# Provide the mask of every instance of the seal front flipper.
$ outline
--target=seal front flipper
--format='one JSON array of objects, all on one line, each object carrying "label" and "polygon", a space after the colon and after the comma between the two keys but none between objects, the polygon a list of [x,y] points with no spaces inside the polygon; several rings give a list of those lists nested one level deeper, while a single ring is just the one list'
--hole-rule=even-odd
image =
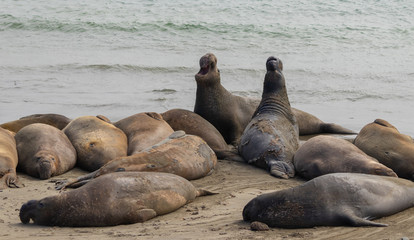
[{"label": "seal front flipper", "polygon": [[279,178],[287,179],[291,177],[294,177],[295,173],[294,168],[286,162],[273,160],[268,160],[270,161],[266,161],[269,167],[269,171],[271,175],[272,175]]},{"label": "seal front flipper", "polygon": [[136,214],[137,220],[132,222],[144,222],[157,216],[157,213],[152,209],[141,209],[137,211],[137,216]]}]

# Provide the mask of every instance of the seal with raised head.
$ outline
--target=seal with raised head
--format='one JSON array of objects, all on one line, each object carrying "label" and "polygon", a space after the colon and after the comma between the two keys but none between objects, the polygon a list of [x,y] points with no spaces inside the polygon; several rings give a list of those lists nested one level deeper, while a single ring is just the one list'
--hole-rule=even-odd
[{"label": "seal with raised head", "polygon": [[[217,67],[217,58],[213,53],[208,53],[200,58],[200,71],[194,76],[197,83],[196,98],[194,109],[195,112],[208,121],[220,132],[228,144],[236,144],[253,115],[261,100],[234,95],[224,88],[221,84],[220,72]],[[316,134],[324,132],[328,133],[349,134],[355,134],[355,132],[333,123],[325,123],[313,115],[292,107],[292,111],[296,118],[298,123],[300,135]]]},{"label": "seal with raised head", "polygon": [[173,131],[183,130],[185,133],[198,136],[205,140],[212,149],[216,154],[218,159],[226,159],[242,161],[237,151],[233,146],[229,146],[224,139],[220,132],[209,122],[199,115],[191,111],[183,109],[171,109],[161,114],[166,122],[175,130]]},{"label": "seal with raised head", "polygon": [[62,131],[55,127],[41,123],[36,123],[23,127],[15,136],[17,146],[19,161],[18,166],[18,170],[24,172],[33,177],[43,179],[47,179],[54,176],[60,175],[72,169],[76,163],[76,151],[67,137]]},{"label": "seal with raised head", "polygon": [[58,114],[34,114],[32,115],[26,116],[14,121],[9,122],[1,124],[0,127],[4,128],[16,133],[22,128],[28,125],[35,123],[42,123],[50,125],[55,127],[61,130],[62,129],[72,120],[65,116]]},{"label": "seal with raised head", "polygon": [[410,136],[400,133],[395,126],[382,119],[376,119],[373,123],[369,123],[363,127],[355,139],[354,144],[367,154],[377,159],[381,163],[390,168],[400,177],[412,180],[414,181],[414,144],[413,140]]},{"label": "seal with raised head", "polygon": [[115,122],[114,125],[123,131],[126,135],[128,139],[128,155],[132,155],[137,153],[163,140],[173,133],[174,131],[167,122],[163,120],[163,118],[160,114],[153,112],[145,112],[136,114]]},{"label": "seal with raised head", "polygon": [[69,191],[62,192],[58,195],[44,198],[40,200],[31,200],[21,206],[20,213],[20,218],[23,223],[28,224],[32,218],[34,224],[52,226],[83,227],[92,227],[111,226],[123,224],[130,224],[146,221],[159,215],[167,214],[176,210],[199,196],[213,194],[207,191],[198,190],[187,180],[177,175],[166,173],[142,172],[118,172],[104,175],[91,181],[80,188]]},{"label": "seal with raised head", "polygon": [[0,127],[0,190],[9,187],[20,187],[19,185],[18,178],[16,173],[16,169],[18,164],[18,156],[15,139],[14,137],[14,133],[8,130],[4,129]]},{"label": "seal with raised head", "polygon": [[347,140],[325,135],[321,135],[311,138],[298,148],[294,156],[293,161],[296,170],[296,174],[306,179],[311,179],[325,174],[341,172],[345,172],[362,173],[397,177],[397,174],[391,169],[380,163],[374,158],[366,154],[352,143]]},{"label": "seal with raised head", "polygon": [[294,176],[295,172],[294,167],[292,162],[294,154],[299,146],[299,131],[296,119],[291,110],[285,83],[285,79],[282,72],[283,68],[282,60],[274,57],[269,57],[266,62],[266,66],[267,72],[265,76],[262,97],[262,99],[252,119],[246,127],[241,137],[238,149],[240,154],[247,163],[253,164],[259,167],[268,169],[273,176],[286,179]]},{"label": "seal with raised head", "polygon": [[76,165],[85,170],[90,171],[94,171],[98,169],[110,160],[127,155],[128,142],[125,134],[122,130],[107,122],[100,119],[100,118],[93,116],[82,116],[84,117],[79,117],[71,121],[63,130],[75,148],[77,153],[77,163]]},{"label": "seal with raised head", "polygon": [[56,188],[59,189],[70,187],[77,187],[83,185],[85,180],[92,179],[111,172],[130,171],[163,172],[172,173],[190,180],[197,179],[208,175],[212,173],[217,163],[217,157],[204,140],[197,136],[193,135],[188,135],[181,131],[176,131],[166,139],[153,146],[131,156],[117,158],[107,163],[96,171],[71,180],[58,182]]},{"label": "seal with raised head", "polygon": [[271,227],[294,228],[307,228],[317,226],[338,226],[342,225],[361,226],[371,226],[382,227],[388,225],[371,221],[371,220],[395,214],[406,209],[414,206],[414,183],[408,180],[394,177],[355,173],[332,173],[315,178],[299,186],[270,193],[260,195],[250,201],[243,209],[243,219],[250,222],[257,221],[264,223]]}]

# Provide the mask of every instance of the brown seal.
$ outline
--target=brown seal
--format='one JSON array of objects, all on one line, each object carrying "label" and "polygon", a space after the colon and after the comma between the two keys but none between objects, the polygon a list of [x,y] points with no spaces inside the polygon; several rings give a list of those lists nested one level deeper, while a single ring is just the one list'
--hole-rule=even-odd
[{"label": "brown seal", "polygon": [[242,161],[237,151],[233,146],[229,146],[224,139],[220,132],[209,122],[199,115],[191,111],[183,109],[172,109],[160,114],[164,119],[174,130],[174,131],[183,130],[185,133],[198,136],[205,140],[212,149],[216,154],[218,159],[226,159]]},{"label": "brown seal", "polygon": [[166,121],[164,121],[161,115],[157,113],[153,112],[148,112],[144,113],[139,113],[120,120],[113,124],[123,131],[126,135],[128,139],[128,155],[132,155],[137,153],[161,141],[167,137],[174,132],[174,131]]},{"label": "brown seal", "polygon": [[176,131],[166,139],[155,145],[131,156],[117,158],[107,163],[99,169],[91,173],[66,182],[57,182],[56,188],[59,189],[70,187],[77,187],[83,185],[83,181],[98,177],[112,172],[127,171],[138,171],[163,172],[172,173],[190,180],[197,179],[208,175],[212,173],[217,163],[217,159],[214,153],[204,140],[197,136],[193,135],[187,135],[182,131]]},{"label": "brown seal", "polygon": [[4,129],[0,127],[0,190],[9,187],[20,187],[19,185],[18,178],[16,174],[16,170],[18,163],[18,156],[15,139],[14,137],[14,133],[8,130]]},{"label": "brown seal", "polygon": [[297,175],[298,175],[306,179],[311,179],[326,174],[340,172],[348,172],[372,174],[397,177],[396,173],[391,169],[378,162],[376,159],[366,154],[353,144],[347,140],[325,135],[320,135],[310,139],[302,145],[300,147],[295,153],[293,161]]},{"label": "brown seal", "polygon": [[413,139],[409,136],[401,133],[392,125],[388,122],[382,119],[377,119],[372,123],[370,123],[363,127],[355,139],[354,144],[363,151],[369,155],[377,159],[381,163],[390,168],[400,177],[412,180],[414,181],[414,144]]},{"label": "brown seal", "polygon": [[31,115],[23,117],[18,120],[13,121],[1,124],[0,127],[4,128],[16,133],[22,128],[28,125],[35,123],[42,123],[50,125],[55,127],[59,129],[63,129],[71,120],[65,116],[57,114],[33,114],[35,115]]},{"label": "brown seal", "polygon": [[77,166],[88,171],[95,171],[109,161],[118,157],[126,156],[128,144],[126,134],[121,130],[113,125],[93,116],[82,116],[84,117],[79,117],[71,121],[62,131],[66,134],[76,150],[77,154]]},{"label": "brown seal", "polygon": [[269,57],[266,62],[266,66],[267,72],[265,76],[262,99],[252,119],[246,127],[241,137],[238,149],[240,154],[247,163],[253,164],[259,167],[268,169],[273,176],[287,179],[295,175],[294,167],[292,162],[294,154],[299,146],[299,132],[295,117],[291,110],[286,88],[285,83],[285,79],[282,72],[283,68],[282,60],[273,57]]},{"label": "brown seal", "polygon": [[318,226],[338,226],[342,225],[361,226],[371,226],[382,227],[387,225],[371,221],[371,220],[394,214],[414,206],[414,183],[408,180],[399,178],[375,175],[355,173],[332,173],[315,178],[299,186],[270,193],[261,195],[251,200],[243,209],[243,219],[250,222],[257,221],[264,223],[271,227],[294,228],[304,228]]},{"label": "brown seal", "polygon": [[31,200],[21,206],[20,213],[20,218],[23,223],[28,224],[32,218],[34,224],[40,225],[57,226],[80,227],[90,227],[111,226],[125,224],[130,224],[146,221],[157,216],[173,212],[194,199],[199,196],[208,195],[213,194],[203,190],[198,190],[187,180],[177,175],[166,173],[140,172],[120,172],[116,173],[111,173],[92,180],[87,184],[80,188],[74,190],[62,192],[58,195],[44,198],[40,200]]},{"label": "brown seal", "polygon": [[76,163],[76,151],[72,144],[64,133],[55,127],[41,123],[34,123],[22,128],[15,136],[19,159],[18,170],[24,172],[33,177],[43,179],[47,179],[53,176],[60,175],[72,169]]},{"label": "brown seal", "polygon": [[[217,59],[214,54],[209,53],[200,58],[200,70],[195,76],[197,84],[196,98],[194,112],[200,115],[212,124],[220,132],[228,144],[236,144],[245,128],[252,118],[253,114],[260,102],[260,99],[255,99],[238,96],[231,93],[224,88],[221,84],[220,73],[217,67]],[[298,123],[300,135],[314,134],[323,132],[347,134],[356,134],[353,131],[342,127],[336,124],[329,123],[325,123],[313,115],[292,107],[292,111],[296,118]]]}]

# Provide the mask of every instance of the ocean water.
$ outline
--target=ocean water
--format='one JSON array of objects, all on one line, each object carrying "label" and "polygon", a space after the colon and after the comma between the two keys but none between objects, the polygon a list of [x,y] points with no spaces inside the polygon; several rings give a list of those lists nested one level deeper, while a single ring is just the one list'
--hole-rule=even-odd
[{"label": "ocean water", "polygon": [[337,0],[326,1],[318,0],[279,1],[261,0],[220,1],[214,0],[199,1],[181,0],[174,1],[106,0],[99,1],[83,0],[61,1],[31,0],[1,0],[0,8],[0,123],[10,121],[35,113],[58,113],[73,118],[81,116],[102,114],[115,121],[143,111],[163,112],[173,108],[194,109],[196,86],[194,75],[199,71],[199,58],[209,51],[217,56],[223,85],[231,92],[240,95],[260,98],[265,71],[265,61],[270,56],[278,56],[284,62],[284,73],[291,105],[315,115],[326,122],[334,122],[358,131],[366,124],[378,118],[386,119],[404,133],[414,136],[414,13],[414,0],[375,0],[359,1]]}]

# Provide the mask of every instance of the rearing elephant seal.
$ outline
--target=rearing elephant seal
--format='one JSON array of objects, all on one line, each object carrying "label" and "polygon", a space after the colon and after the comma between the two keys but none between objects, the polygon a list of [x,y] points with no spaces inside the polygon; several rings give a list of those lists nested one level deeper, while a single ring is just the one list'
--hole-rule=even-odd
[{"label": "rearing elephant seal", "polygon": [[95,171],[109,161],[118,157],[126,156],[128,145],[127,138],[124,132],[120,129],[111,124],[93,116],[82,116],[84,117],[79,117],[71,121],[63,130],[63,131],[72,143],[77,153],[77,166],[88,171]]},{"label": "rearing elephant seal", "polygon": [[270,173],[274,176],[286,179],[295,175],[294,167],[292,162],[293,156],[299,146],[299,132],[295,117],[291,110],[286,88],[285,83],[285,79],[282,73],[283,67],[281,60],[274,57],[268,57],[266,64],[267,72],[265,76],[262,99],[252,119],[244,131],[241,137],[239,147],[239,153],[248,163],[253,164],[259,167],[269,169]]},{"label": "rearing elephant seal", "polygon": [[143,150],[161,141],[167,137],[174,132],[174,131],[167,122],[163,120],[163,118],[160,114],[153,112],[147,112],[145,113],[139,113],[128,117],[118,121],[114,125],[123,131],[126,135],[128,139],[128,155],[132,155],[138,153]]},{"label": "rearing elephant seal", "polygon": [[[231,93],[224,88],[221,84],[220,73],[217,67],[217,58],[213,53],[208,53],[200,58],[200,71],[194,76],[197,83],[196,99],[195,103],[194,112],[198,114],[212,124],[222,135],[228,144],[236,144],[250,120],[260,102],[260,99],[255,99],[238,96]],[[325,123],[313,115],[292,107],[292,111],[296,118],[298,123],[300,135],[316,134],[324,132],[328,133],[355,134],[353,131],[345,128],[333,123]]]},{"label": "rearing elephant seal", "polygon": [[394,170],[399,177],[409,179],[414,181],[414,144],[413,139],[409,136],[401,133],[392,125],[388,122],[382,119],[377,119],[373,122],[363,127],[355,139],[354,144],[363,151],[369,155],[377,159],[381,163]]},{"label": "rearing elephant seal", "polygon": [[21,206],[20,213],[20,218],[23,224],[28,224],[32,218],[34,224],[53,226],[84,227],[92,227],[111,226],[123,224],[130,224],[146,221],[157,216],[172,212],[200,196],[212,194],[206,191],[198,190],[187,180],[174,174],[164,173],[138,172],[119,172],[117,173],[111,173],[97,178],[80,188],[62,193],[58,195],[44,198],[40,200],[32,200]]},{"label": "rearing elephant seal", "polygon": [[18,156],[15,139],[14,137],[14,133],[8,130],[4,129],[0,127],[0,190],[9,187],[19,187],[18,178],[16,174],[16,170],[18,163]]},{"label": "rearing elephant seal", "polygon": [[375,158],[369,156],[353,144],[347,140],[325,135],[320,135],[310,139],[300,146],[294,156],[293,162],[296,170],[296,174],[306,179],[311,179],[325,174],[341,172],[345,172],[362,173],[397,177],[396,173],[391,169],[378,162]]},{"label": "rearing elephant seal", "polygon": [[76,163],[76,151],[72,144],[64,133],[55,127],[41,123],[34,123],[22,128],[15,136],[19,158],[18,169],[33,177],[43,179],[47,179],[53,176],[61,175],[74,167]]},{"label": "rearing elephant seal", "polygon": [[394,214],[414,206],[414,183],[405,179],[374,175],[354,173],[335,173],[331,174],[323,175],[296,187],[261,195],[251,200],[243,209],[243,219],[250,222],[257,221],[264,223],[271,227],[294,228],[305,228],[317,226],[337,226],[341,225],[362,226],[373,226],[382,227],[388,225],[369,221],[371,220]]},{"label": "rearing elephant seal", "polygon": [[35,115],[31,115],[23,117],[18,120],[13,121],[1,124],[0,127],[4,128],[16,133],[22,128],[28,125],[35,123],[42,123],[50,125],[55,127],[61,130],[62,129],[72,120],[65,116],[58,114],[33,114]]}]

